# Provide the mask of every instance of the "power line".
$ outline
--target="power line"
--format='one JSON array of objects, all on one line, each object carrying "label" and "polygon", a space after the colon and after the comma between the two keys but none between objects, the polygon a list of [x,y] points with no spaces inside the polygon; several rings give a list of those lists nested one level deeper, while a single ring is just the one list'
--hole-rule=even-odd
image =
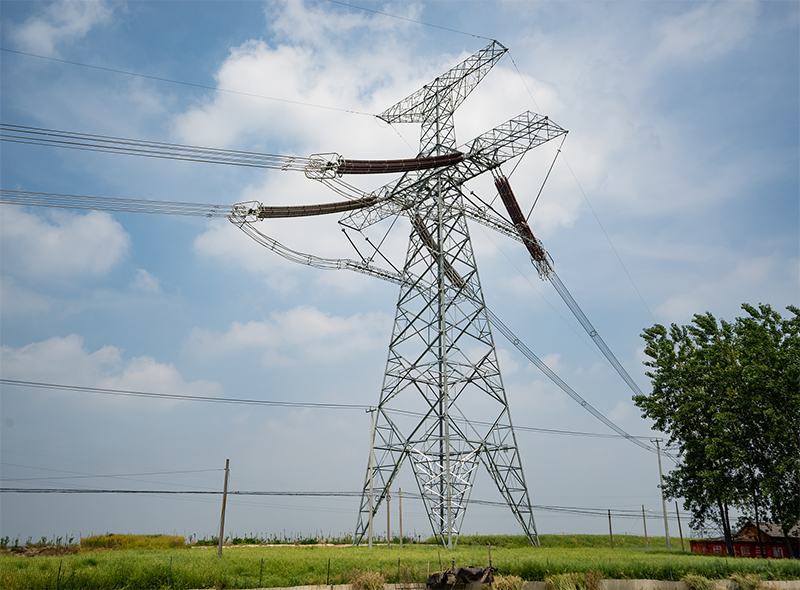
[{"label": "power line", "polygon": [[[121,478],[143,476],[184,474],[214,472],[224,471],[221,469],[205,469],[203,470],[160,471],[156,472],[116,474],[89,474],[81,473],[65,476],[21,478],[12,478],[4,477],[0,478],[3,482],[18,481],[31,481],[65,479],[106,478]],[[62,473],[76,473],[70,471],[58,469],[30,466],[4,462],[0,462],[1,465],[46,471],[52,471]]]},{"label": "power line", "polygon": [[[151,392],[79,386],[74,385],[58,384],[0,378],[0,385],[32,388],[36,388],[106,395],[137,397],[152,399],[168,399],[183,401],[281,407],[347,410],[369,410],[371,406],[359,404],[317,403],[307,402],[296,402],[273,400],[261,400],[245,398],[234,398]],[[651,437],[613,434],[593,433],[541,428],[515,425],[516,429],[544,434],[576,436],[596,438],[626,438],[647,439]],[[385,408],[386,412],[402,415],[415,416],[422,416],[422,413],[390,408]],[[474,424],[491,425],[489,422],[473,421]]]},{"label": "power line", "polygon": [[176,215],[191,216],[199,216],[209,218],[227,218],[230,214],[232,206],[226,205],[152,200],[128,199],[110,197],[40,192],[5,189],[0,189],[0,203],[7,204],[73,209]]},{"label": "power line", "polygon": [[108,72],[175,84],[226,93],[281,102],[294,105],[310,107],[368,116],[372,117],[372,114],[354,110],[311,103],[256,94],[183,81],[166,78],[113,68],[84,63],[9,49],[0,47],[0,51],[60,63]]},{"label": "power line", "polygon": [[[148,490],[114,489],[56,488],[22,488],[0,487],[0,493],[47,494],[110,494],[125,495],[129,494],[142,495],[206,495],[217,496],[222,495],[223,491],[191,490]],[[361,492],[351,491],[321,491],[317,492],[295,491],[227,491],[228,496],[271,497],[348,498],[352,497],[361,498]],[[607,517],[609,508],[533,505],[534,510],[595,517]],[[641,509],[610,509],[612,516],[619,518],[630,518],[639,519],[643,516]],[[494,507],[507,507],[507,502],[471,499],[470,503]],[[422,496],[418,493],[403,493],[404,499],[422,500]],[[644,513],[652,518],[661,517],[662,512],[654,510],[649,510]]]},{"label": "power line", "polygon": [[396,19],[437,29],[486,40],[493,41],[491,38],[476,34],[429,23],[376,10],[358,6],[337,0],[327,0],[331,3],[340,5],[355,9]]},{"label": "power line", "polygon": [[231,398],[182,394],[146,392],[141,391],[90,387],[6,379],[0,379],[0,384],[16,386],[80,392],[108,395],[136,397],[155,399],[169,399],[181,401],[190,401],[232,404],[304,408],[364,410],[369,408],[365,405],[282,401],[270,400],[263,400],[240,398]]},{"label": "power line", "polygon": [[565,156],[562,158],[574,179],[589,208],[625,273],[648,313],[653,321],[656,321],[650,309],[629,272],[618,252],[605,229],[592,205]]},{"label": "power line", "polygon": [[148,157],[269,169],[304,171],[310,160],[309,158],[177,144],[50,129],[4,123],[0,123],[0,141],[99,152]]}]

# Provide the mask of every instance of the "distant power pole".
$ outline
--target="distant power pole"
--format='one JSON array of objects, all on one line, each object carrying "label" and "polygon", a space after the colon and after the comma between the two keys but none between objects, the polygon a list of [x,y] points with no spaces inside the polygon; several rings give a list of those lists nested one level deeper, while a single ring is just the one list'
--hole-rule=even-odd
[{"label": "distant power pole", "polygon": [[373,528],[374,508],[373,497],[374,499],[373,484],[373,476],[374,446],[374,436],[375,432],[374,425],[374,409],[370,408],[368,411],[370,414],[371,421],[370,426],[370,445],[369,468],[370,479],[369,482],[369,511],[368,534],[368,547],[371,549],[373,545]]},{"label": "distant power pole", "polygon": [[391,540],[390,525],[390,496],[388,488],[385,495],[386,500],[387,518],[387,549],[389,549]]},{"label": "distant power pole", "polygon": [[646,524],[645,508],[643,504],[642,507],[643,523],[644,529],[645,545],[645,549],[648,550],[649,548],[647,533]]},{"label": "distant power pole", "polygon": [[227,492],[229,471],[229,459],[226,459],[223,496],[219,536],[218,554],[221,558],[222,553],[224,530],[225,516]]},{"label": "distant power pole", "polygon": [[613,538],[612,523],[611,512],[609,508],[608,511],[609,530],[610,540],[610,547],[613,551],[614,546],[613,543]]},{"label": "distant power pole", "polygon": [[[402,489],[398,487],[398,496],[399,518],[399,525],[400,545],[401,550],[403,546],[403,537],[402,514]],[[388,507],[388,502],[387,505]]]},{"label": "distant power pole", "polygon": [[660,447],[660,439],[651,439],[651,442],[655,443],[657,448],[659,470],[660,486],[662,499],[662,503],[666,540],[666,546],[668,551],[670,551],[670,540],[668,524],[667,511],[665,498],[663,484],[662,466],[661,462]]}]

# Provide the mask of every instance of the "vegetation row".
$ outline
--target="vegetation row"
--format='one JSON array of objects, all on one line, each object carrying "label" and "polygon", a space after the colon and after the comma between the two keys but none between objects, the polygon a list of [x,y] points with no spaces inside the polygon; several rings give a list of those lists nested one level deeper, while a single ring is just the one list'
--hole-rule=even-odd
[{"label": "vegetation row", "polygon": [[[639,579],[682,580],[691,575],[707,579],[724,579],[736,576],[768,580],[800,579],[800,561],[717,557],[656,549],[644,550],[644,538],[623,536],[631,542],[628,548],[620,547],[615,537],[615,549],[591,545],[600,539],[592,535],[542,536],[543,548],[521,545],[518,537],[463,537],[456,550],[448,551],[434,545],[419,544],[397,547],[310,546],[225,547],[221,559],[214,548],[185,546],[179,549],[83,549],[77,554],[29,558],[9,553],[0,555],[0,588],[118,589],[171,588],[276,588],[296,586],[352,583],[364,572],[388,583],[423,583],[428,573],[452,566],[489,565],[488,539],[492,539],[491,562],[502,577],[515,576],[524,581],[558,581],[557,576],[578,574],[578,579]],[[585,590],[579,584],[572,590]]]}]

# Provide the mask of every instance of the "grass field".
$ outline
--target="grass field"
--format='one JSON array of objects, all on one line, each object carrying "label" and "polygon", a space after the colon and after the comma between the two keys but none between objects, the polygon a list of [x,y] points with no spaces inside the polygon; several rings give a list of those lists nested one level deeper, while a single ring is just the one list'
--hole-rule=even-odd
[{"label": "grass field", "polygon": [[520,537],[464,537],[456,550],[446,551],[432,545],[411,545],[404,547],[330,547],[320,546],[226,547],[220,560],[215,548],[86,550],[74,555],[27,558],[8,554],[0,556],[0,588],[15,589],[37,588],[82,589],[105,588],[263,588],[321,584],[347,584],[354,569],[382,572],[388,583],[407,582],[424,582],[428,572],[452,565],[489,565],[488,542],[492,543],[492,564],[504,575],[516,575],[528,581],[541,580],[558,573],[598,571],[604,578],[618,578],[679,580],[690,573],[721,580],[733,574],[756,574],[765,579],[800,579],[800,560],[763,560],[695,555],[673,550],[681,545],[678,539],[672,540],[673,552],[666,552],[664,539],[650,539],[650,550],[644,551],[644,538],[631,536],[614,537],[614,550],[608,548],[608,537],[585,535],[543,536],[541,549],[523,545]]}]

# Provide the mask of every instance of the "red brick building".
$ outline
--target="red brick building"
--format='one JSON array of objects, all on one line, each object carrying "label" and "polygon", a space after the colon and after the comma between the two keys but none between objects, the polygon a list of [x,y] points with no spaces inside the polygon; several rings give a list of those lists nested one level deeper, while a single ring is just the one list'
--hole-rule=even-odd
[{"label": "red brick building", "polygon": [[[800,555],[800,522],[790,530],[789,537],[791,543],[792,553],[788,551],[787,540],[778,524],[769,523],[760,523],[758,528],[754,522],[750,522],[732,536],[735,556],[744,557],[787,558]],[[695,539],[690,540],[691,552],[722,555],[727,555],[725,539],[721,538]],[[762,545],[764,554],[762,556]]]}]

